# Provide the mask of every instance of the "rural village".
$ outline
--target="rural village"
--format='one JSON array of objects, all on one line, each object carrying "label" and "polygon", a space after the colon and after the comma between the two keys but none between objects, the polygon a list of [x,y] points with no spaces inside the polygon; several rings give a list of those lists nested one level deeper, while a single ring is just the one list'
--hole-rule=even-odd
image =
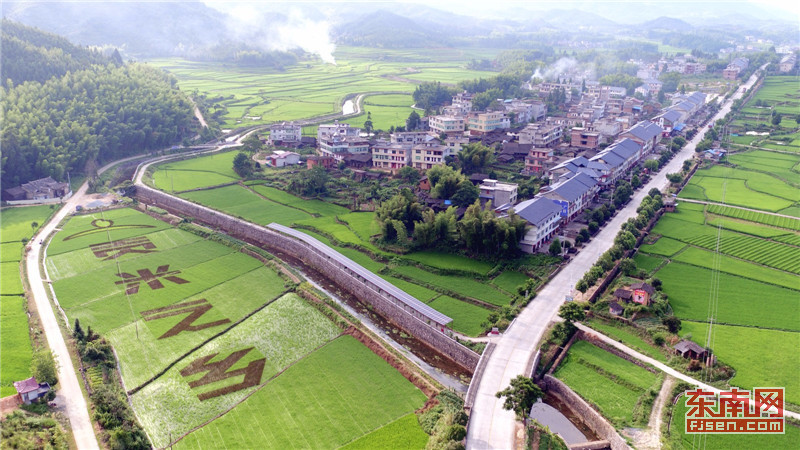
[{"label": "rural village", "polygon": [[[4,79],[3,174],[0,384],[0,448],[126,448],[569,449],[796,448],[800,443],[800,77],[797,62],[800,41],[748,34],[720,42],[713,50],[630,37],[606,44],[562,36],[537,46],[436,49],[398,44],[371,30],[339,32],[336,50],[240,50],[235,60],[155,54],[136,63],[135,48],[96,50],[23,24],[32,17],[22,8],[3,20]],[[761,432],[713,429],[732,417],[764,422]],[[661,17],[652,22],[647,39],[687,22]],[[369,17],[389,30],[408,18],[377,11]],[[754,397],[724,416],[727,396],[752,392]],[[692,416],[699,403],[720,399],[719,413]],[[605,50],[617,65],[597,74]],[[31,70],[38,58],[51,59],[47,69]],[[207,5],[193,7],[210,18]]]}]

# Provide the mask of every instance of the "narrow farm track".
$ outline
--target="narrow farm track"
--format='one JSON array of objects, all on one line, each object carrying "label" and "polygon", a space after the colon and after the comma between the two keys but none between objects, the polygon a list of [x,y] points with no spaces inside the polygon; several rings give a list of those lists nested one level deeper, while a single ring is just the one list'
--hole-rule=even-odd
[{"label": "narrow farm track", "polygon": [[[636,209],[651,188],[662,189],[669,184],[665,174],[680,171],[684,160],[694,156],[696,146],[704,137],[707,130],[703,129],[658,173],[632,197],[630,203],[617,213],[592,241],[588,243],[569,264],[546,284],[535,299],[522,312],[499,340],[489,360],[482,378],[473,382],[479,383],[475,402],[468,427],[467,449],[509,449],[515,447],[516,420],[513,412],[503,409],[503,401],[495,397],[495,393],[508,386],[512,378],[525,373],[529,361],[536,352],[548,324],[556,317],[558,309],[567,295],[571,294],[573,286],[604,252],[610,248],[616,235],[625,221],[637,214]],[[763,65],[720,109],[711,121],[720,120],[731,111],[733,102],[755,83]]]},{"label": "narrow farm track", "polygon": [[749,208],[728,204],[709,201],[700,200],[684,198],[680,198],[679,201],[684,201],[690,203],[724,206],[726,207],[749,211],[770,215],[778,217],[782,217],[792,219],[800,220],[800,218],[793,216],[767,211]]}]

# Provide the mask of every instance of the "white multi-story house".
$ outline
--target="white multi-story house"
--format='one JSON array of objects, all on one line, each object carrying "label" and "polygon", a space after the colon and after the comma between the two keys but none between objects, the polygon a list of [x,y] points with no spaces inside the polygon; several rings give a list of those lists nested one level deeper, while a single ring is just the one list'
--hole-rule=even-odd
[{"label": "white multi-story house", "polygon": [[465,117],[438,115],[429,117],[429,129],[438,134],[444,133],[445,134],[462,134],[465,129]]}]

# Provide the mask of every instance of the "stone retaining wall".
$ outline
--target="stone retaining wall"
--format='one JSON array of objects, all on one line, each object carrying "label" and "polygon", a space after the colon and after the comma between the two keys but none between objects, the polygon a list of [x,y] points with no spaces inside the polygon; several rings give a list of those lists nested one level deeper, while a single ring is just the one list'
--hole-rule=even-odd
[{"label": "stone retaining wall", "polygon": [[477,394],[478,386],[481,380],[487,364],[497,344],[489,342],[482,353],[467,391],[464,404],[465,410],[469,413],[474,403]]},{"label": "stone retaining wall", "polygon": [[614,450],[630,449],[626,441],[616,432],[615,428],[585,401],[565,384],[551,375],[545,375],[540,383],[548,395],[553,395],[560,399],[566,407],[570,409],[575,416],[580,417],[585,424],[598,436],[602,439],[608,441],[610,448]]},{"label": "stone retaining wall", "polygon": [[356,278],[342,267],[312,250],[306,243],[282,234],[211,209],[144,186],[137,185],[135,197],[141,202],[191,217],[212,227],[223,231],[236,238],[249,240],[264,246],[270,251],[285,253],[303,262],[336,283],[340,287],[354,295],[362,302],[373,307],[378,313],[435,350],[441,353],[473,374],[480,358],[478,354],[458,343],[440,331],[435,329],[398,307],[388,293],[377,291]]}]

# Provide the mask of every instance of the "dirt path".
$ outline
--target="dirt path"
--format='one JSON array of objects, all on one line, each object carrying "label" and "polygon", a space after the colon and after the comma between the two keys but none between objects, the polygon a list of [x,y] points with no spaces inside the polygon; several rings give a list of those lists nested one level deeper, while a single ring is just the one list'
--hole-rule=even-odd
[{"label": "dirt path", "polygon": [[668,398],[674,384],[674,378],[667,375],[655,400],[646,429],[626,429],[626,434],[632,437],[635,449],[646,450],[657,450],[661,448],[661,443],[660,438],[661,434],[662,412],[664,405]]}]

